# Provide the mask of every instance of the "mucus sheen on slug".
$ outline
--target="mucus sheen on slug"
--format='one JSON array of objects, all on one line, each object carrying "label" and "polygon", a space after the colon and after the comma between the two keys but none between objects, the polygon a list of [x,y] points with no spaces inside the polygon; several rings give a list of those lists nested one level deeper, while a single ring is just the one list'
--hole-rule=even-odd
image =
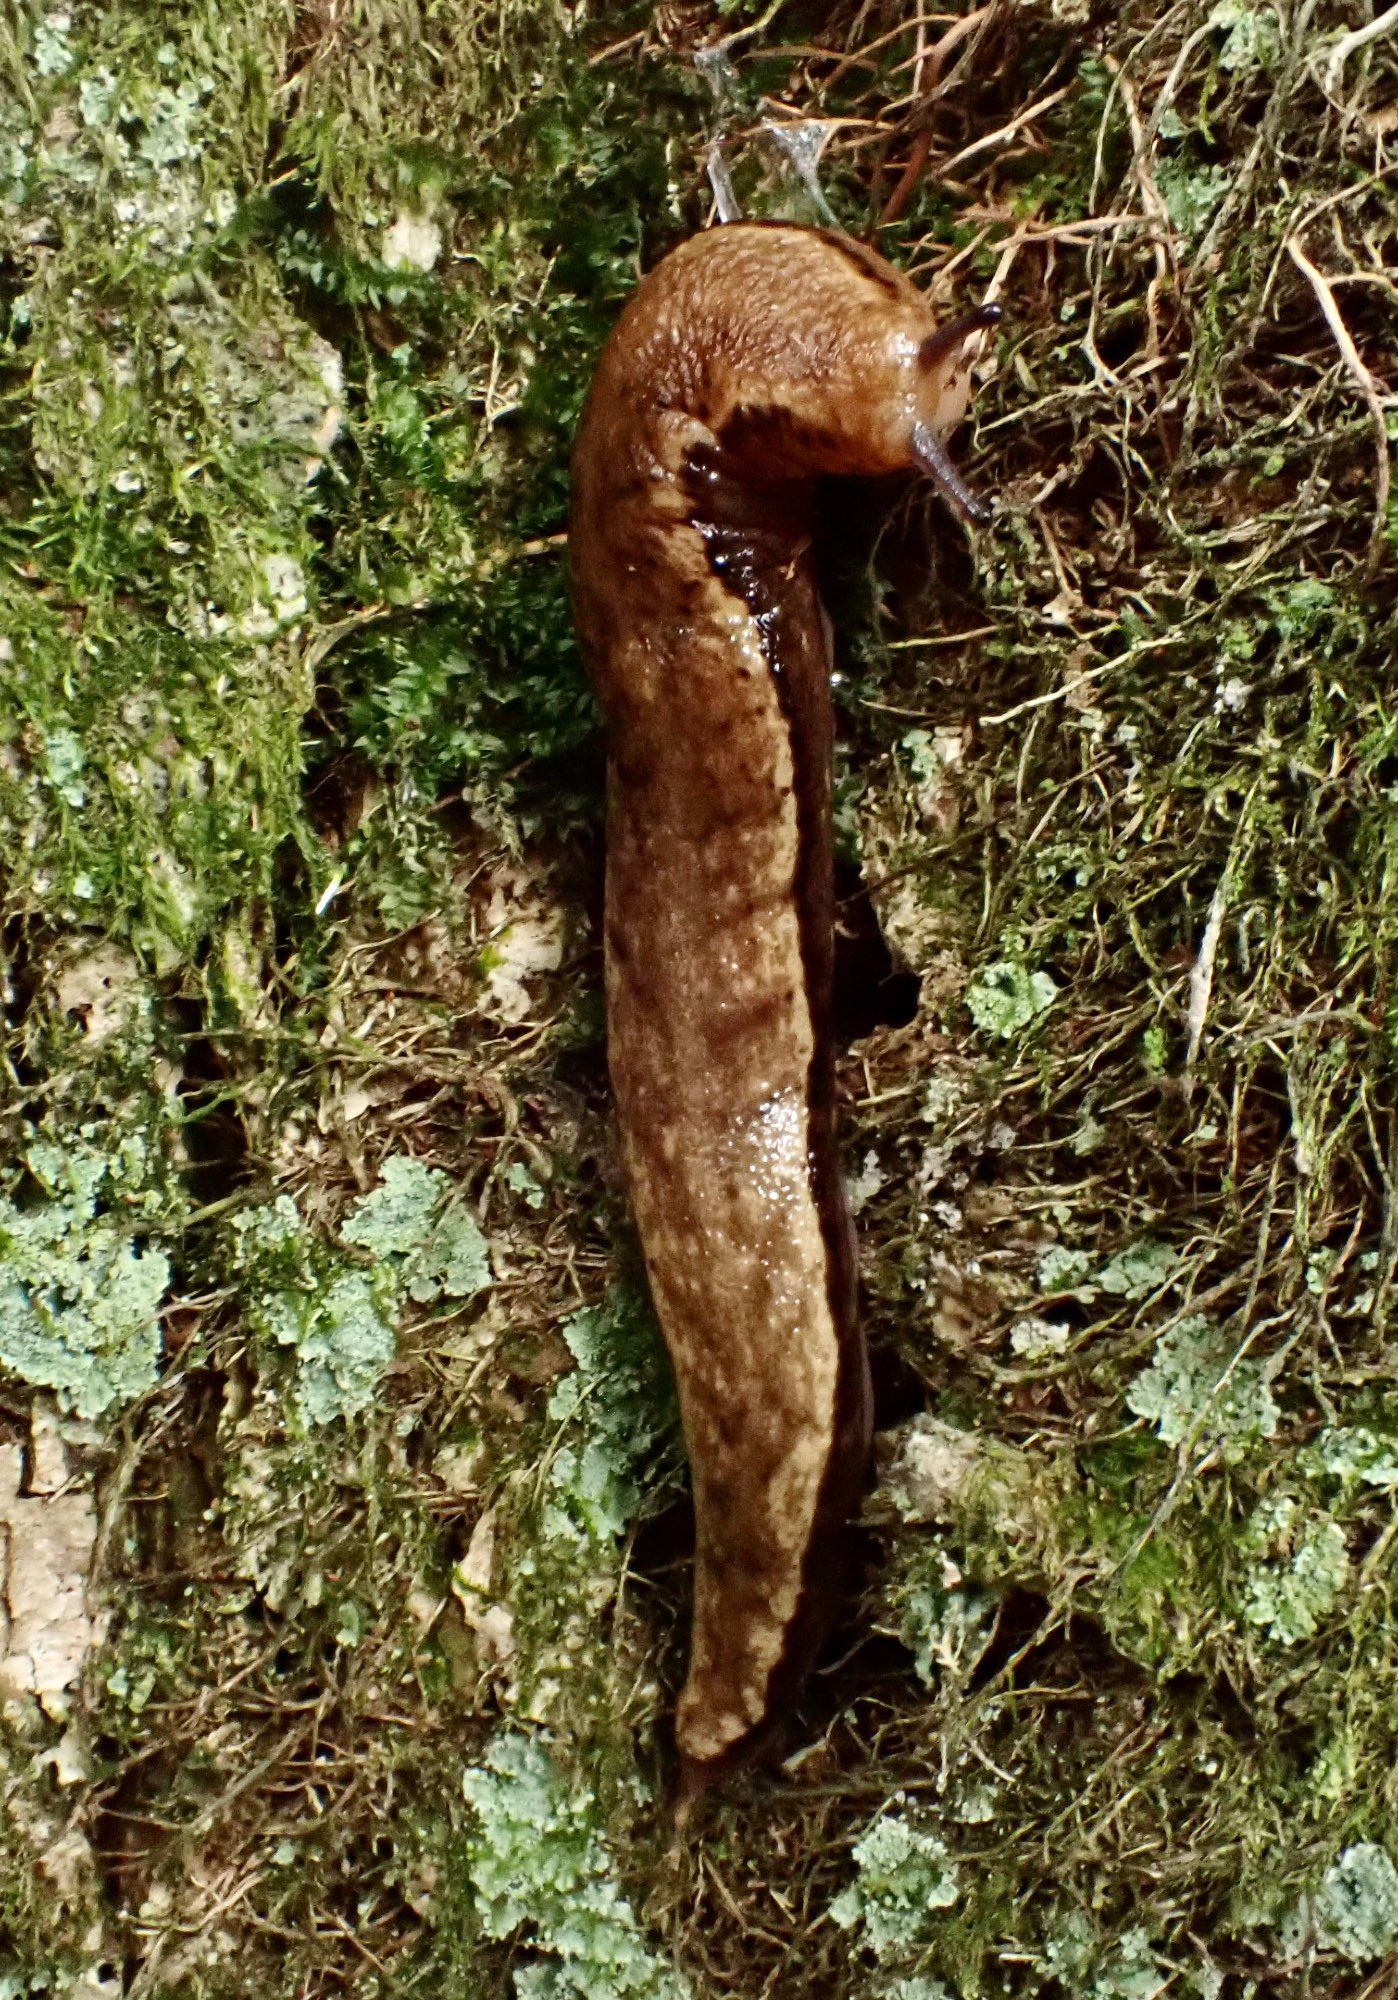
[{"label": "mucus sheen on slug", "polygon": [[690,1662],[675,1721],[685,1787],[692,1792],[761,1749],[791,1704],[832,1612],[843,1540],[867,1476],[872,1425],[868,1362],[857,1317],[854,1242],[836,1150],[831,1004],[834,921],[829,630],[809,552],[818,478],[929,469],[962,513],[982,511],[947,464],[942,442],[966,410],[972,335],[998,315],[989,309],[939,333],[922,294],[872,250],[830,231],[735,223],[684,242],[637,287],[600,358],[574,448],[570,550],[576,626],[608,723],[606,970],[609,1060],[630,1192],[657,1314],[675,1371],[693,1480],[696,1532]]}]

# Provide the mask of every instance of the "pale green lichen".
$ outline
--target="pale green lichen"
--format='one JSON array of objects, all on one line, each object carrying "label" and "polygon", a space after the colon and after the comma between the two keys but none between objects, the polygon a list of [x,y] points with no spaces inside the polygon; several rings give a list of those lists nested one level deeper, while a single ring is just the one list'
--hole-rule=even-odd
[{"label": "pale green lichen", "polygon": [[1062,1245],[1053,1245],[1041,1253],[1037,1267],[1037,1279],[1040,1290],[1049,1295],[1069,1293],[1088,1299],[1096,1292],[1088,1280],[1095,1261],[1090,1253],[1080,1248]]},{"label": "pale green lichen", "polygon": [[1317,1949],[1338,1954],[1356,1966],[1383,1958],[1398,1946],[1398,1872],[1386,1847],[1367,1840],[1343,1849],[1315,1887],[1280,1907],[1263,1898],[1260,1906],[1242,1914],[1252,1922],[1273,1927],[1283,1956],[1309,1965]]},{"label": "pale green lichen", "polygon": [[1169,1281],[1179,1259],[1174,1248],[1153,1238],[1144,1238],[1126,1246],[1102,1265],[1085,1249],[1054,1244],[1039,1255],[1037,1273],[1040,1289],[1046,1294],[1070,1294],[1088,1303],[1103,1293],[1135,1301]]},{"label": "pale green lichen", "polygon": [[26,1161],[44,1197],[25,1204],[0,1196],[0,1363],[30,1384],[55,1390],[62,1405],[82,1417],[95,1418],[145,1392],[156,1380],[161,1350],[160,1311],[171,1277],[168,1257],[141,1226],[140,1192],[148,1177],[145,1142],[130,1136],[110,1156],[80,1145],[68,1150],[47,1141],[31,1144]]},{"label": "pale green lichen", "polygon": [[1141,1926],[1131,1926],[1112,1941],[1103,1940],[1088,1917],[1080,1911],[1069,1911],[1050,1935],[1035,1962],[1038,1970],[1055,1982],[1060,1991],[1076,2000],[1153,2000],[1170,1986],[1170,1974],[1157,1957],[1148,1934]]},{"label": "pale green lichen", "polygon": [[81,743],[71,730],[53,727],[44,733],[44,765],[47,778],[60,799],[74,808],[84,805],[86,795],[82,777],[85,761]]},{"label": "pale green lichen", "polygon": [[572,1545],[596,1559],[608,1560],[640,1502],[639,1471],[674,1425],[673,1399],[651,1318],[634,1304],[619,1298],[605,1308],[588,1308],[566,1320],[561,1331],[577,1366],[551,1393],[548,1417],[565,1428],[565,1439],[552,1459],[540,1526],[545,1541]]},{"label": "pale green lichen", "polygon": [[246,1307],[254,1325],[277,1344],[294,1350],[297,1367],[297,1405],[305,1422],[320,1426],[366,1408],[396,1349],[396,1321],[406,1299],[418,1304],[469,1299],[491,1283],[488,1246],[474,1219],[452,1203],[453,1184],[445,1174],[403,1155],[385,1161],[380,1186],[353,1204],[339,1234],[342,1244],[373,1253],[376,1261],[370,1271],[348,1264],[304,1225],[293,1201],[285,1195],[261,1208],[245,1211],[233,1219],[233,1259],[244,1280]]},{"label": "pale green lichen", "polygon": [[1132,1300],[1142,1298],[1168,1281],[1178,1261],[1177,1252],[1169,1245],[1147,1238],[1126,1247],[1105,1264],[1096,1274],[1095,1285],[1108,1294]]},{"label": "pale green lichen", "polygon": [[283,1195],[265,1207],[241,1213],[232,1219],[233,1261],[242,1276],[245,1308],[253,1326],[278,1346],[290,1348],[296,1356],[296,1401],[302,1419],[310,1425],[323,1425],[366,1408],[395,1350],[395,1289],[386,1275],[344,1268],[303,1223],[292,1199]]},{"label": "pale green lichen", "polygon": [[523,1933],[522,1942],[544,1959],[516,1969],[513,1988],[519,2000],[592,2000],[599,1996],[634,1996],[634,2000],[685,2000],[689,1987],[648,1945],[630,1904],[618,1886],[597,1799],[586,1786],[565,1779],[542,1742],[512,1729],[497,1736],[480,1764],[467,1771],[462,1787],[478,1821],[468,1847],[467,1871],[484,1934],[499,1941]]},{"label": "pale green lichen", "polygon": [[1243,1547],[1264,1559],[1255,1561],[1247,1576],[1243,1604],[1244,1616],[1278,1643],[1291,1646],[1313,1635],[1323,1617],[1333,1608],[1348,1574],[1349,1561],[1344,1532],[1334,1521],[1324,1517],[1302,1518],[1298,1503],[1288,1495],[1265,1501],[1256,1509],[1244,1532]]},{"label": "pale green lichen", "polygon": [[446,1297],[464,1300],[489,1287],[491,1278],[488,1243],[474,1218],[452,1200],[454,1186],[447,1175],[407,1156],[392,1156],[383,1163],[380,1187],[355,1203],[340,1230],[341,1241],[375,1253],[401,1281],[411,1299],[424,1304]]},{"label": "pale green lichen", "polygon": [[42,17],[35,25],[31,49],[31,61],[39,75],[46,77],[64,74],[73,66],[74,53],[68,38],[71,27],[71,17],[67,9],[54,9]]},{"label": "pale green lichen", "polygon": [[514,1161],[507,1166],[503,1175],[505,1185],[513,1192],[519,1195],[527,1207],[536,1210],[542,1207],[546,1199],[545,1189],[522,1162]]},{"label": "pale green lichen", "polygon": [[1319,1941],[1355,1963],[1366,1963],[1381,1958],[1398,1946],[1398,1872],[1388,1852],[1376,1843],[1364,1842],[1348,1847],[1324,1875],[1315,1908]]},{"label": "pale green lichen", "polygon": [[1385,1489],[1398,1485],[1398,1443],[1363,1426],[1329,1428],[1322,1432],[1312,1448],[1311,1455],[1319,1470],[1343,1481]]},{"label": "pale green lichen", "polygon": [[506,1591],[519,1644],[514,1662],[523,1712],[569,1731],[611,1733],[617,1663],[596,1646],[597,1616],[615,1595],[623,1573],[627,1535],[640,1516],[663,1508],[677,1491],[678,1456],[671,1446],[677,1427],[673,1389],[653,1318],[645,1304],[633,1294],[618,1291],[603,1306],[572,1314],[559,1329],[576,1365],[556,1382],[547,1402],[548,1432],[541,1469],[518,1520]]},{"label": "pale green lichen", "polygon": [[341,1240],[381,1256],[408,1257],[430,1236],[435,1215],[448,1184],[446,1175],[409,1156],[392,1156],[383,1162],[379,1187],[355,1201],[340,1229]]},{"label": "pale green lichen", "polygon": [[1067,1326],[1047,1320],[1037,1315],[1030,1315],[1016,1322],[1010,1330],[1010,1345],[1016,1355],[1029,1362],[1047,1360],[1063,1355],[1068,1348],[1072,1332]]},{"label": "pale green lichen", "polygon": [[278,1301],[269,1314],[269,1328],[281,1343],[295,1347],[298,1370],[297,1397],[303,1419],[320,1426],[368,1407],[381,1375],[395,1356],[396,1330],[372,1281],[362,1273],[346,1271],[304,1303],[307,1309],[299,1313],[286,1300]]},{"label": "pale green lichen", "polygon": [[[1157,182],[1171,221],[1183,236],[1196,237],[1202,234],[1231,185],[1231,175],[1214,165],[1196,160],[1189,150],[1176,155],[1163,157],[1156,171]],[[1188,135],[1182,130],[1179,135],[1188,146]]]},{"label": "pale green lichen", "polygon": [[931,1686],[941,1675],[968,1675],[983,1651],[994,1629],[997,1601],[992,1594],[969,1583],[937,1539],[930,1538],[919,1549],[909,1571],[894,1591],[898,1634],[913,1653],[916,1672],[924,1685]]},{"label": "pale green lichen", "polygon": [[830,1904],[829,1915],[841,1928],[855,1932],[880,1960],[901,1953],[926,1940],[936,1929],[936,1912],[954,1906],[962,1890],[958,1870],[945,1843],[937,1833],[916,1826],[900,1811],[892,1810],[878,1817],[853,1847],[857,1878]]},{"label": "pale green lichen", "polygon": [[1003,960],[984,967],[966,991],[966,1004],[977,1026],[983,1033],[1007,1039],[1020,1034],[1052,1005],[1058,990],[1055,981],[1044,971],[1032,971],[1017,961]]},{"label": "pale green lichen", "polygon": [[1190,1316],[1159,1338],[1152,1360],[1127,1388],[1126,1401],[1129,1410],[1153,1424],[1162,1443],[1175,1447],[1188,1440],[1201,1451],[1215,1448],[1226,1461],[1238,1461],[1258,1439],[1274,1436],[1280,1416],[1259,1361],[1238,1357],[1224,1332],[1204,1316]]},{"label": "pale green lichen", "polygon": [[1245,0],[1219,0],[1209,16],[1208,27],[1224,30],[1224,40],[1218,54],[1219,67],[1226,72],[1245,72],[1259,67],[1270,70],[1275,64],[1281,49],[1281,30],[1278,15],[1271,6],[1249,6]]}]

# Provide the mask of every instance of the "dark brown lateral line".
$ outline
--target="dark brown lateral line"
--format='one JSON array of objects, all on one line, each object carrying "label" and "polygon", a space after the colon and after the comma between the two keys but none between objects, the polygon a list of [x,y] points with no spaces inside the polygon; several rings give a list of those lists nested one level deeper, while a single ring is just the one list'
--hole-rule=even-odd
[{"label": "dark brown lateral line", "polygon": [[[769,1711],[783,1714],[800,1688],[841,1593],[846,1549],[853,1541],[848,1519],[868,1480],[872,1407],[866,1348],[858,1318],[855,1246],[835,1134],[835,1071],[832,1023],[834,924],[833,838],[828,787],[820,778],[829,761],[831,736],[830,657],[823,613],[808,554],[809,540],[804,522],[778,530],[735,530],[699,523],[716,579],[753,615],[791,744],[797,816],[797,863],[793,892],[813,1047],[806,1081],[807,1167],[825,1252],[827,1298],[839,1353],[832,1428],[809,1541],[804,1552],[800,1598],[768,1686]],[[728,1756],[735,1767],[748,1759],[771,1731],[766,1722],[731,1746]]]}]

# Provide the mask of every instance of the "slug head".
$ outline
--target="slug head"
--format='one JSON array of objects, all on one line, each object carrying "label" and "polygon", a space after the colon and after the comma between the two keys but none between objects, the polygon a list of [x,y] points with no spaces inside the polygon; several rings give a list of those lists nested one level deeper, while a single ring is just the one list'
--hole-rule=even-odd
[{"label": "slug head", "polygon": [[730,487],[758,490],[828,474],[883,475],[916,470],[929,474],[959,517],[979,523],[990,510],[971,494],[946,457],[945,440],[966,415],[981,335],[1001,319],[1000,308],[987,304],[939,328],[923,295],[876,251],[835,231],[749,223],[716,228],[686,242],[659,266],[637,295],[630,350],[644,352],[651,383],[664,379],[666,411],[684,411],[703,428],[699,454]]},{"label": "slug head", "polygon": [[1002,310],[994,304],[982,306],[930,334],[920,350],[919,363],[924,373],[911,438],[912,452],[917,464],[932,478],[947,501],[959,515],[977,524],[990,520],[991,508],[971,492],[949,459],[943,440],[964,418],[971,392],[970,370],[981,332],[999,323]]},{"label": "slug head", "polygon": [[828,441],[835,457],[828,470],[888,473],[917,469],[929,475],[959,518],[979,524],[991,519],[990,507],[973,495],[950,461],[945,442],[965,418],[972,391],[972,368],[980,350],[982,334],[1002,319],[999,306],[985,305],[938,327],[922,295],[900,278],[897,302],[875,292],[876,279],[871,271],[866,294],[853,308],[867,316],[869,335],[855,342],[846,368],[837,371],[827,406]]}]

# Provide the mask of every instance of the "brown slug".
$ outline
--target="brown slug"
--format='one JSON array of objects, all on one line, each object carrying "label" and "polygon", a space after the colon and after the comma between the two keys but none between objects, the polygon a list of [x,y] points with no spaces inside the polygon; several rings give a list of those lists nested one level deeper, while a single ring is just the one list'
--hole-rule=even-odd
[{"label": "brown slug", "polygon": [[833,231],[759,222],[718,227],[684,242],[639,284],[600,357],[574,447],[570,552],[576,629],[605,713],[609,743],[605,936],[608,1054],[630,1191],[655,1307],[675,1372],[693,1480],[696,1527],[691,1658],[675,1721],[684,1789],[691,1794],[765,1745],[788,1708],[829,1621],[842,1541],[866,1480],[871,1442],[870,1371],[857,1315],[854,1239],[836,1148],[831,1005],[834,917],[831,805],[831,638],[810,551],[819,479],[927,470],[963,517],[987,518],[948,462],[943,441],[966,411],[974,336],[1000,316],[989,306],[938,330],[923,295],[874,251]]}]

